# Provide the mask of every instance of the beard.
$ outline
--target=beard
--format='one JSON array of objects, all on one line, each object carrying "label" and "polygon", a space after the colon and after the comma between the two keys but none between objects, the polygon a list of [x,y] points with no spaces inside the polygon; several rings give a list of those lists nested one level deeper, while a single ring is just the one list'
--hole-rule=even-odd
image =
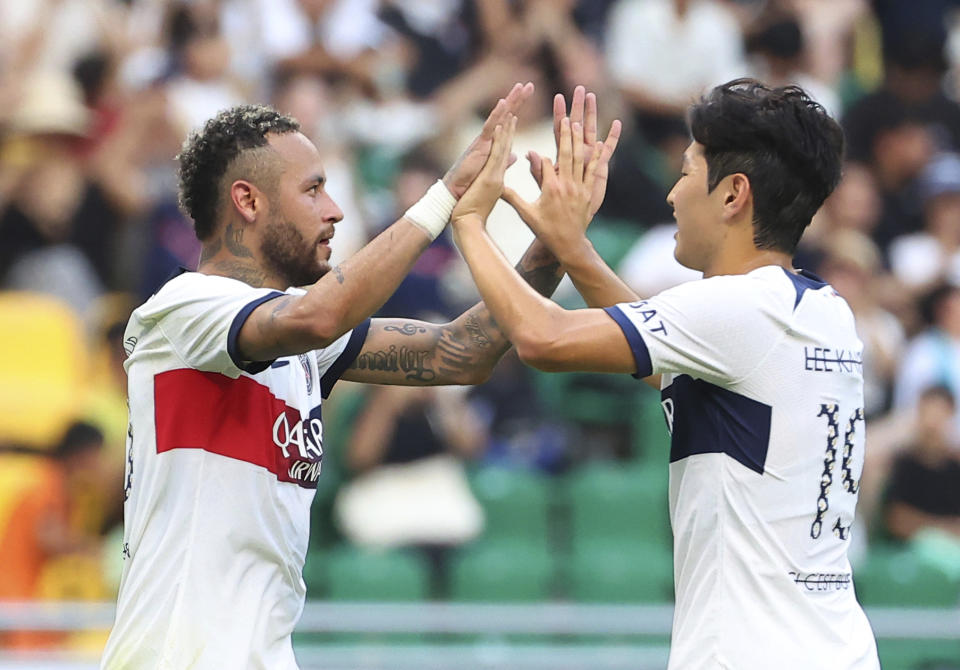
[{"label": "beard", "polygon": [[289,286],[306,286],[314,283],[330,270],[330,263],[317,257],[317,241],[307,241],[297,228],[281,215],[271,221],[264,232],[261,243],[262,260],[268,272],[280,278]]}]

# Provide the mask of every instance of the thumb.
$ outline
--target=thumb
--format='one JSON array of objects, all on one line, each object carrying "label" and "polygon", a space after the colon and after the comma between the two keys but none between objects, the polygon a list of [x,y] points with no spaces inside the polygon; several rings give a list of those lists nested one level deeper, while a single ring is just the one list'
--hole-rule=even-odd
[{"label": "thumb", "polygon": [[529,224],[534,218],[532,205],[525,200],[513,189],[507,186],[504,186],[501,198],[509,204],[516,210],[523,220]]}]

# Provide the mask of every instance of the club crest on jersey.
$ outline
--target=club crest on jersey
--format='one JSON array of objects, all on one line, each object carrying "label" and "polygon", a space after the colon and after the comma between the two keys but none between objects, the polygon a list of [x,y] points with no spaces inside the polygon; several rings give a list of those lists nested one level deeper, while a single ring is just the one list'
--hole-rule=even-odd
[{"label": "club crest on jersey", "polygon": [[307,395],[312,394],[313,388],[313,377],[309,359],[306,354],[299,354],[298,358],[304,371],[305,375],[307,390]]}]

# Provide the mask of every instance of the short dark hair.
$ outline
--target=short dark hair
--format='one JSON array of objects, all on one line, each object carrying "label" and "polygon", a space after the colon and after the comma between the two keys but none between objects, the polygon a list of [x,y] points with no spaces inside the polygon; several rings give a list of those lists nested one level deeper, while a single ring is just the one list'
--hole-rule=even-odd
[{"label": "short dark hair", "polygon": [[716,87],[689,109],[688,122],[693,139],[702,145],[708,169],[708,188],[711,192],[725,176],[737,173],[744,173],[750,181],[754,207],[754,244],[761,249],[773,249],[793,253],[804,230],[818,209],[840,181],[844,142],[843,133],[839,125],[799,87],[770,88],[753,79],[737,79]]},{"label": "short dark hair", "polygon": [[282,134],[299,131],[300,125],[295,119],[281,114],[272,108],[256,105],[241,105],[220,112],[186,140],[177,159],[179,163],[179,197],[181,209],[193,220],[197,237],[202,240],[208,238],[216,228],[217,208],[221,198],[221,182],[231,164],[245,151],[266,146],[268,133]]}]

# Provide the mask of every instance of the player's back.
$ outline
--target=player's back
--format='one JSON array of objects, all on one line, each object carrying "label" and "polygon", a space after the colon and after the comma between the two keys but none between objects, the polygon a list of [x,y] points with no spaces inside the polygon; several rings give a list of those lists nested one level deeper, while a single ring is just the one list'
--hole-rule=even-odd
[{"label": "player's back", "polygon": [[670,510],[674,536],[676,605],[670,669],[878,669],[873,633],[856,599],[847,555],[864,453],[861,346],[848,305],[828,285],[810,275],[798,275],[770,265],[745,275],[723,276],[684,284],[641,303],[618,307],[641,337],[652,371],[662,373],[662,402],[672,434],[670,464]]}]

